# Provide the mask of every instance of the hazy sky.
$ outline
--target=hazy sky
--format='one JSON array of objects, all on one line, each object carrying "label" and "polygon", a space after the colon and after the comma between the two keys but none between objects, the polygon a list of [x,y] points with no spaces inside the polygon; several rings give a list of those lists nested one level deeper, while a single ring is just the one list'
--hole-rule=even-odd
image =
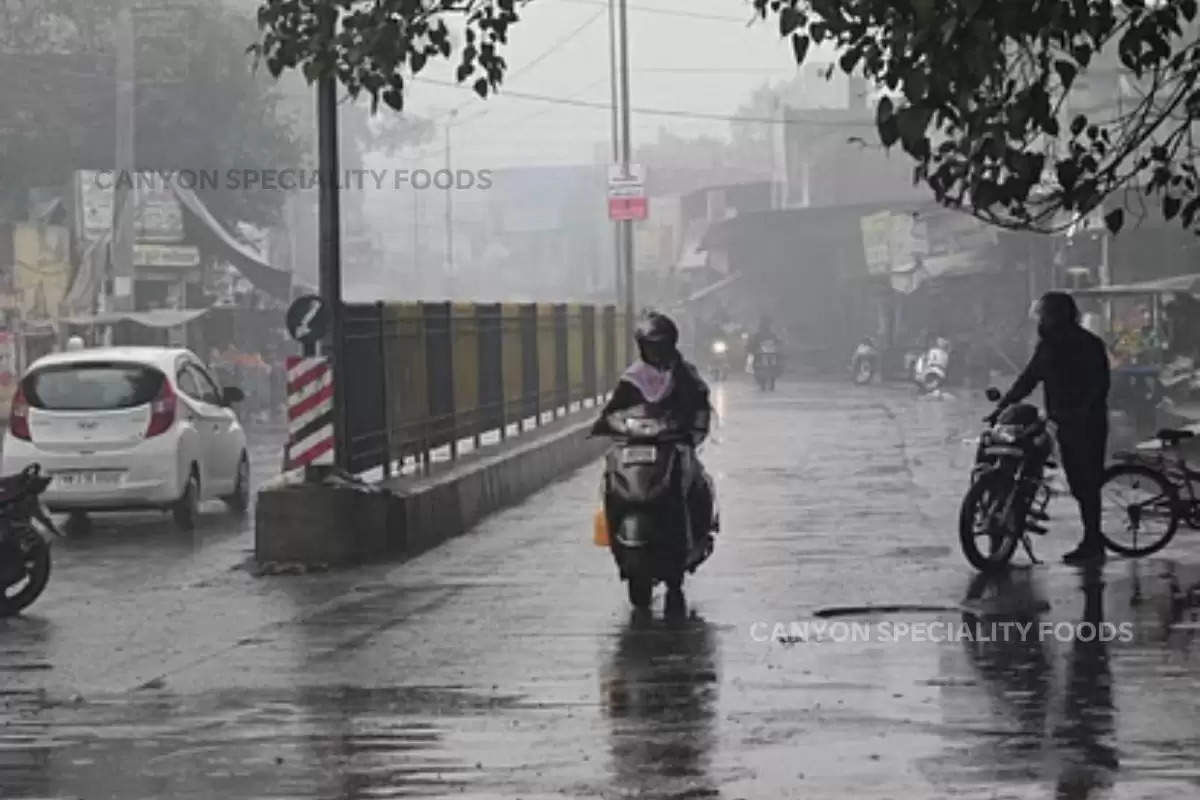
[{"label": "hazy sky", "polygon": [[[521,22],[510,31],[510,44],[506,52],[511,75],[498,95],[482,100],[468,90],[437,85],[429,81],[453,81],[451,66],[439,63],[427,68],[409,94],[410,109],[421,115],[437,115],[458,107],[458,121],[451,130],[455,164],[478,168],[519,164],[591,162],[596,142],[610,142],[609,110],[582,108],[506,96],[504,91],[536,94],[602,104],[610,102],[607,0],[535,0],[523,9]],[[762,82],[791,79],[796,70],[789,42],[780,39],[774,20],[747,25],[753,7],[744,0],[629,0],[630,88],[632,107],[730,116]],[[634,113],[633,143],[653,140],[662,126],[680,135],[728,135],[729,122]],[[444,130],[436,143],[424,147],[429,164],[443,160]]]}]

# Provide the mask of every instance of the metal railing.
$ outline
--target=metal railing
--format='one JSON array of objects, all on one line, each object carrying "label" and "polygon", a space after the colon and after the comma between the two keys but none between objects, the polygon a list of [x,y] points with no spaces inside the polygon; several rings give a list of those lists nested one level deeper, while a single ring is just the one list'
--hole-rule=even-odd
[{"label": "metal railing", "polygon": [[345,325],[347,469],[357,474],[382,467],[385,478],[400,464],[414,463],[427,470],[435,451],[446,450],[456,459],[465,440],[478,447],[486,436],[502,440],[603,400],[628,362],[624,339],[624,315],[611,306],[522,304],[380,303],[345,305]]}]

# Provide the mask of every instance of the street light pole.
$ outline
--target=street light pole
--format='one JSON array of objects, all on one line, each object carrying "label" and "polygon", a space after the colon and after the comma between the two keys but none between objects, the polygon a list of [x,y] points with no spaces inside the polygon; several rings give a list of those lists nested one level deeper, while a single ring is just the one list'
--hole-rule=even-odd
[{"label": "street light pole", "polygon": [[109,254],[112,283],[111,292],[112,310],[133,310],[134,251],[136,200],[134,176],[135,162],[135,53],[136,41],[133,12],[128,6],[118,11],[117,22],[116,83],[115,176],[113,188],[113,215]]},{"label": "street light pole", "polygon": [[[616,0],[608,0],[611,109],[611,164],[617,164],[620,159],[620,134],[618,125],[619,103],[617,52],[617,37],[615,7]],[[624,282],[622,248],[622,229],[619,223],[613,221],[615,274],[614,278],[614,304],[619,308],[623,302],[623,288]]]},{"label": "street light pole", "polygon": [[[622,119],[622,165],[624,178],[630,178],[631,145],[630,118],[627,0],[619,0],[620,56],[621,111]],[[635,321],[633,224],[633,220],[625,220],[621,223],[624,230],[624,257],[626,328],[626,353],[631,356],[635,348],[634,335]]]},{"label": "street light pole", "polygon": [[337,78],[332,72],[319,78],[317,85],[319,184],[319,256],[320,294],[332,317],[328,355],[332,358],[334,393],[334,417],[335,465],[348,471],[350,454],[346,412],[346,365],[344,355],[344,317],[342,303],[340,248],[340,201],[338,183],[339,159],[337,119]]}]

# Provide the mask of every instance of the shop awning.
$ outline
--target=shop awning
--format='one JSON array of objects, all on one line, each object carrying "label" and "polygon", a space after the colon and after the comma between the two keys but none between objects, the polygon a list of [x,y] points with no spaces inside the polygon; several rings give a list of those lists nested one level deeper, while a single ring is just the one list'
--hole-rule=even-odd
[{"label": "shop awning", "polygon": [[1071,294],[1080,297],[1138,296],[1160,294],[1185,294],[1200,295],[1200,273],[1195,273],[1148,281],[1117,285],[1094,287],[1088,289],[1070,290]]},{"label": "shop awning", "polygon": [[210,249],[222,254],[244,277],[259,290],[283,302],[290,302],[291,274],[287,271],[272,266],[250,247],[239,241],[227,231],[192,190],[176,182],[171,184],[175,194],[188,213],[201,223],[197,234]]},{"label": "shop awning", "polygon": [[70,317],[63,320],[66,324],[78,326],[111,325],[126,321],[152,328],[170,328],[186,324],[195,320],[207,313],[209,309],[160,309],[148,311],[114,311],[91,315],[79,315]]}]

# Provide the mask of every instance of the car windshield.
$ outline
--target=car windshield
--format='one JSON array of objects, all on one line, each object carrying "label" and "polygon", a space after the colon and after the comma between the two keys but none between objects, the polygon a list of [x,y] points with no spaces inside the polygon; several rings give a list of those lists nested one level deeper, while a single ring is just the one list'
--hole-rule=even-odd
[{"label": "car windshield", "polygon": [[52,410],[112,410],[136,407],[151,402],[159,392],[165,379],[163,374],[154,368],[138,364],[93,362],[51,366],[37,370],[24,378],[23,387],[26,399],[33,408]]}]

